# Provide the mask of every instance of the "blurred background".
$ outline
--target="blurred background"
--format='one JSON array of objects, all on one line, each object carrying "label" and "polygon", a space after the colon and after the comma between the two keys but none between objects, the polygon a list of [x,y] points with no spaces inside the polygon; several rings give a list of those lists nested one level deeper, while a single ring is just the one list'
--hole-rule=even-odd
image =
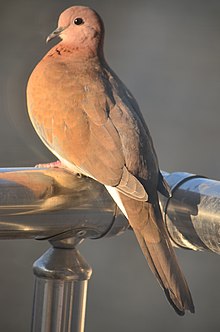
[{"label": "blurred background", "polygon": [[[45,38],[56,26],[59,13],[69,6],[77,4],[89,5],[98,11],[104,20],[106,29],[105,50],[107,60],[111,66],[130,89],[138,101],[151,132],[160,162],[161,169],[168,171],[185,171],[204,175],[211,178],[220,179],[220,153],[219,149],[220,133],[220,0],[137,0],[133,1],[113,0],[109,1],[97,0],[75,2],[64,0],[8,0],[0,3],[0,148],[0,167],[30,166],[43,162],[53,161],[54,158],[41,143],[31,125],[26,112],[25,88],[28,78],[35,65],[52,45],[45,45]],[[81,247],[81,251],[93,268],[93,274],[89,287],[86,326],[86,332],[118,332],[201,331],[217,331],[220,327],[220,258],[215,254],[176,250],[192,292],[196,308],[196,314],[179,318],[166,301],[164,295],[148,268],[132,233],[128,232],[122,236],[108,240],[86,241]],[[30,328],[33,287],[32,264],[48,247],[47,243],[26,240],[20,241],[0,241],[0,331],[28,332]]]}]

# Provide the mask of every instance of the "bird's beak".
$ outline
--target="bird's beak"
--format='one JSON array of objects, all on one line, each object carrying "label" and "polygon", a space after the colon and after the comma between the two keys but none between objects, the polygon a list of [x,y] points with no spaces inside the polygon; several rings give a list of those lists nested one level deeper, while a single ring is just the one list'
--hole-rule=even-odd
[{"label": "bird's beak", "polygon": [[68,27],[59,27],[56,29],[47,37],[46,42],[47,43],[56,37],[60,36],[60,34]]}]

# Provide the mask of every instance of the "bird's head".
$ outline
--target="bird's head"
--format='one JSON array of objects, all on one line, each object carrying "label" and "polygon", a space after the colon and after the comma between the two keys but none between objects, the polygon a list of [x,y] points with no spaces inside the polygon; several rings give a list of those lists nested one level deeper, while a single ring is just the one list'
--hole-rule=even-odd
[{"label": "bird's head", "polygon": [[61,14],[58,21],[58,25],[57,29],[52,32],[47,38],[47,42],[56,37],[60,37],[62,40],[62,44],[69,48],[78,50],[87,48],[92,51],[101,50],[103,46],[104,32],[104,25],[99,15],[93,10],[88,7],[80,6],[74,6],[67,9],[63,12]]}]

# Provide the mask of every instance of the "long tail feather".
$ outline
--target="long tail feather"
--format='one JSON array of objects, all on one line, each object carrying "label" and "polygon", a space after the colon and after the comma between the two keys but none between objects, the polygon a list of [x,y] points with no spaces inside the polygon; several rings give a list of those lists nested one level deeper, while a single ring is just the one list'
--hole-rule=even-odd
[{"label": "long tail feather", "polygon": [[[175,255],[169,250],[164,250],[164,246],[162,243],[156,244],[150,244],[145,240],[144,233],[143,235],[136,230],[135,233],[143,253],[146,258],[151,269],[154,274],[162,287],[169,302],[175,310],[179,315],[184,315],[186,309],[193,313],[194,311],[194,306],[192,300],[191,295],[184,277],[178,265]],[[167,258],[167,254],[169,255]]]},{"label": "long tail feather", "polygon": [[178,264],[175,253],[163,222],[158,200],[155,200],[154,204],[146,202],[143,203],[132,200],[120,195],[125,209],[128,215],[130,223],[134,231],[143,253],[152,271],[162,287],[169,302],[179,315],[184,315],[186,309],[191,312],[194,313],[195,311],[191,295],[185,278]]}]

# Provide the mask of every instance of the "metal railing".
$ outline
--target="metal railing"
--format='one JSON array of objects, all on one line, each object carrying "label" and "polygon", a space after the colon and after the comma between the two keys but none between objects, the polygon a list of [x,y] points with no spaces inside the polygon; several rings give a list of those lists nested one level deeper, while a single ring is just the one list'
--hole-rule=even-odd
[{"label": "metal railing", "polygon": [[[84,332],[87,286],[91,274],[91,268],[76,249],[76,245],[86,238],[95,238],[114,236],[127,230],[129,226],[127,221],[120,212],[103,186],[91,179],[75,175],[63,169],[9,168],[0,170],[0,239],[27,239],[48,240],[52,247],[40,258],[34,263],[33,269],[35,277],[35,288],[32,325],[32,332]],[[169,234],[175,246],[196,250],[208,250],[218,253],[220,252],[220,182],[187,173],[163,173],[172,190],[172,197],[166,198],[160,195],[160,201]]]}]

